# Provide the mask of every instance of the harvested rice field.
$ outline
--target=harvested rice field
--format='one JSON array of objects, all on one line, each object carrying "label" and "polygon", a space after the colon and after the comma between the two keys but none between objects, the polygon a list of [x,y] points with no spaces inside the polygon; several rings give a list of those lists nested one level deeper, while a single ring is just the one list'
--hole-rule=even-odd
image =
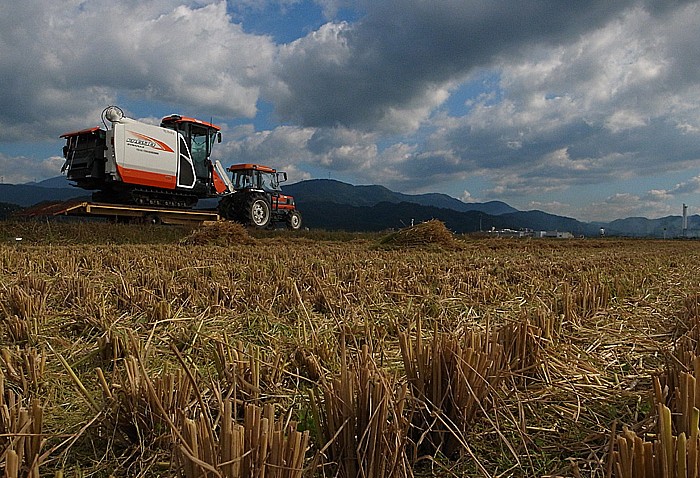
[{"label": "harvested rice field", "polygon": [[700,242],[605,239],[547,240],[467,238],[454,236],[433,220],[409,230],[374,236],[315,232],[252,232],[229,225],[195,231],[165,226],[143,227],[101,224],[5,224],[0,235],[0,466],[5,476],[124,477],[143,476],[210,477],[426,477],[565,476],[608,477],[695,476],[700,466],[698,456],[700,301]]}]

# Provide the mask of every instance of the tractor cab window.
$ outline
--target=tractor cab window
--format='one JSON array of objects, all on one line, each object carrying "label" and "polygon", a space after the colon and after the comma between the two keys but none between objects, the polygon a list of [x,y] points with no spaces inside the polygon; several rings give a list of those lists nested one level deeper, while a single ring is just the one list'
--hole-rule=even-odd
[{"label": "tractor cab window", "polygon": [[255,187],[254,178],[254,171],[234,171],[232,177],[232,182],[235,189],[246,189]]},{"label": "tractor cab window", "polygon": [[268,173],[261,173],[261,187],[264,191],[269,192],[279,192],[280,190],[279,182],[276,174]]}]

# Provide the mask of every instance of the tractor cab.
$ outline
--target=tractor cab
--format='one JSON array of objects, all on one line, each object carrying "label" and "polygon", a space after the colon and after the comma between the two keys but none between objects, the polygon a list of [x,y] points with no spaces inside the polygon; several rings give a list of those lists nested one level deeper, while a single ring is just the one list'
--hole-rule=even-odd
[{"label": "tractor cab", "polygon": [[219,212],[225,218],[234,220],[260,228],[270,227],[277,223],[286,223],[288,228],[295,230],[301,228],[301,216],[296,207],[294,197],[282,194],[280,183],[287,180],[287,174],[266,166],[254,164],[236,164],[229,167],[228,171],[232,173],[231,181],[234,193],[224,197],[219,204]]},{"label": "tractor cab", "polygon": [[196,178],[202,182],[208,182],[210,174],[209,160],[214,142],[221,142],[221,134],[218,126],[193,118],[176,115],[172,115],[162,118],[160,127],[174,130],[180,133],[184,139],[191,156],[194,166]]},{"label": "tractor cab", "polygon": [[274,169],[266,166],[251,164],[237,164],[229,167],[228,169],[232,174],[231,181],[235,190],[261,190],[267,193],[275,194],[279,194],[281,191],[280,183],[287,180],[287,176],[285,172],[278,172]]}]

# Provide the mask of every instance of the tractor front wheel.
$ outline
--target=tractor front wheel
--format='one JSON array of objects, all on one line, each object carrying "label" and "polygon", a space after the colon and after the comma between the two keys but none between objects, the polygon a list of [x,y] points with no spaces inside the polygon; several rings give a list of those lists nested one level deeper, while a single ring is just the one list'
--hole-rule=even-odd
[{"label": "tractor front wheel", "polygon": [[240,209],[236,207],[236,202],[232,194],[231,196],[227,196],[221,199],[218,205],[218,212],[224,219],[231,220],[237,220],[239,215],[238,210]]},{"label": "tractor front wheel", "polygon": [[294,210],[289,213],[286,219],[286,223],[289,230],[297,230],[301,229],[302,221],[301,215],[298,211]]},{"label": "tractor front wheel", "polygon": [[258,195],[254,195],[248,200],[246,210],[247,214],[247,218],[251,225],[255,226],[257,228],[265,228],[270,224],[271,216],[271,211],[270,204],[264,196]]}]

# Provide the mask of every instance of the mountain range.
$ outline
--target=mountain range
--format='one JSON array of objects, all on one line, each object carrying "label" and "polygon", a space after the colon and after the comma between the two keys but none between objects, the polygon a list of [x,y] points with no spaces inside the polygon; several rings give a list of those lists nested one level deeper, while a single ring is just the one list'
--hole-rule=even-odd
[{"label": "mountain range", "polygon": [[463,212],[476,210],[487,214],[496,215],[519,212],[504,202],[492,201],[484,203],[466,203],[445,194],[434,193],[411,195],[395,192],[383,186],[374,185],[366,186],[356,186],[335,180],[315,179],[300,182],[283,187],[284,193],[291,195],[306,203],[319,202],[328,202],[358,207],[375,205],[382,202],[395,203],[405,202],[420,205],[453,210]]},{"label": "mountain range", "polygon": [[[569,232],[577,236],[597,236],[603,228],[606,235],[637,237],[679,237],[683,234],[680,215],[654,219],[633,217],[607,222],[585,223],[572,218],[550,214],[540,211],[520,211],[501,201],[493,201],[481,203],[466,203],[444,194],[435,193],[412,195],[395,192],[385,187],[376,185],[357,186],[330,179],[314,179],[283,186],[283,193],[294,196],[306,227],[333,230],[364,231],[378,231],[393,228],[399,228],[430,219],[440,219],[451,230],[458,233],[468,233],[501,229]],[[0,185],[0,218],[19,208],[27,207],[44,201],[60,201],[82,197],[89,201],[90,192],[72,186],[62,175],[36,183]],[[700,215],[688,216],[688,237],[700,237]],[[200,201],[200,207],[213,207],[217,201]]]}]

